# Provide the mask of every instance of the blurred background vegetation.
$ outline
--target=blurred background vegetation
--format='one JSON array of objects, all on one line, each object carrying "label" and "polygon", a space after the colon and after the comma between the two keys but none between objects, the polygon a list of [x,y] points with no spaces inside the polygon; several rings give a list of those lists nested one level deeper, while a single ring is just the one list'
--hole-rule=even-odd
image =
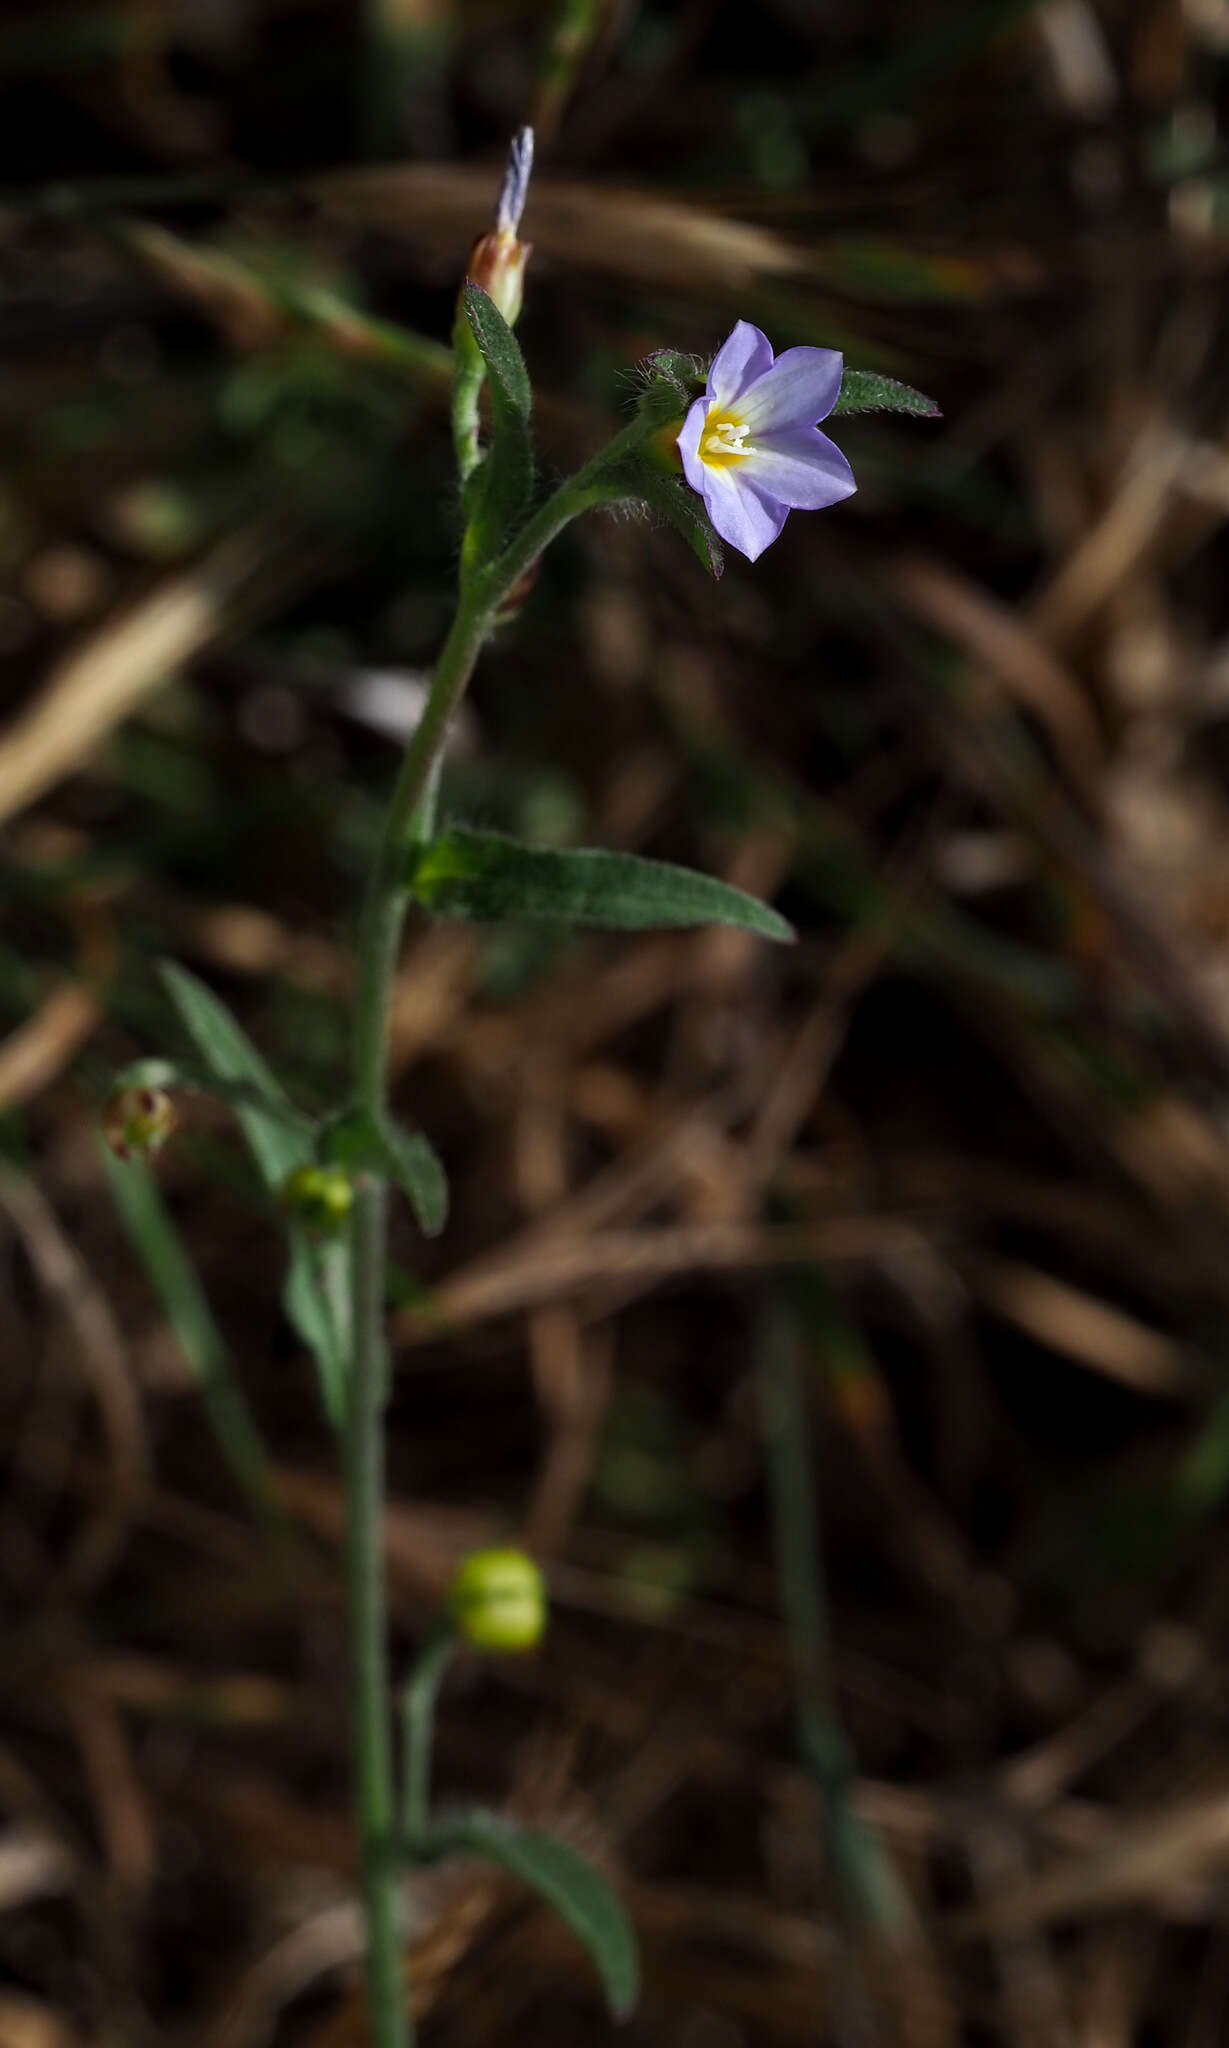
[{"label": "blurred background vegetation", "polygon": [[[171,953],[216,986],[309,1109],[342,1085],[354,892],[448,607],[455,552],[445,354],[457,282],[516,125],[539,129],[523,342],[536,379],[543,463],[559,475],[617,425],[637,360],[658,345],[709,351],[738,316],[923,386],[944,421],[841,421],[860,492],[713,586],[672,534],[602,516],[573,530],[482,667],[447,776],[447,812],[545,841],[611,844],[691,862],[775,899],[803,934],[788,956],[735,933],[593,940],[424,925],[406,950],[394,1027],[398,1111],[429,1129],[454,1179],[453,1225],[429,1247],[397,1222],[389,1547],[400,1663],[468,1546],[515,1535],[549,1562],[554,1608],[544,1651],[450,1680],[438,1748],[441,1795],[488,1798],[570,1834],[619,1878],[645,1944],[646,1995],[621,2040],[693,2048],[802,2043],[1214,2048],[1229,2029],[1229,573],[1229,0],[246,0],[48,0],[0,7],[0,823],[0,1442],[0,2041],[4,2048],[359,2048],[335,1459],[308,1365],[279,1310],[279,1233],[222,1108],[193,1097],[157,1173],[209,1303],[178,1284],[170,1323],[111,1207],[93,1135],[111,1071],[181,1042],[153,967]],[[415,1880],[413,1943],[428,2042],[613,2040],[579,1949],[516,1890],[464,1870]],[[276,1540],[217,1452],[194,1383],[220,1357],[237,1372],[270,1447],[286,1525]]]}]

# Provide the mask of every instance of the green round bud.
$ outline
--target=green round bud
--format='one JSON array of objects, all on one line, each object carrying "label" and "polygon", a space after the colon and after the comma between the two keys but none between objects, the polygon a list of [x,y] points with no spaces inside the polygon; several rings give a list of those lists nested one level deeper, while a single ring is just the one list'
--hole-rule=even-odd
[{"label": "green round bud", "polygon": [[476,1648],[495,1653],[516,1653],[531,1650],[541,1641],[547,1622],[547,1595],[542,1573],[527,1553],[511,1548],[492,1548],[471,1553],[461,1565],[451,1585],[448,1606],[459,1633]]},{"label": "green round bud", "polygon": [[163,1089],[154,1087],[133,1087],[116,1092],[108,1103],[103,1119],[103,1134],[111,1150],[120,1158],[153,1157],[176,1129],[178,1119],[172,1100]]},{"label": "green round bud", "polygon": [[348,1174],[341,1167],[305,1165],[294,1170],[284,1184],[281,1195],[282,1207],[313,1236],[328,1237],[338,1235],[346,1224],[353,1201],[353,1185]]}]

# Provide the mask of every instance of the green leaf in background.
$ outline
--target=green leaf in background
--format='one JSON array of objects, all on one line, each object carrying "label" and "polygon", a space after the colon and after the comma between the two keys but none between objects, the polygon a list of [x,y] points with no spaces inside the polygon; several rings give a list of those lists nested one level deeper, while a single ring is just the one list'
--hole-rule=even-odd
[{"label": "green leaf in background", "polygon": [[645,459],[636,466],[636,493],[652,511],[660,515],[681,535],[701,563],[716,580],[723,574],[724,558],[721,544],[705,512],[702,499],[682,480],[653,469]]},{"label": "green leaf in background", "polygon": [[321,1163],[340,1165],[351,1171],[369,1170],[394,1181],[408,1197],[421,1230],[428,1236],[437,1235],[445,1225],[448,1209],[448,1185],[445,1170],[433,1146],[423,1132],[407,1132],[390,1121],[378,1125],[368,1112],[355,1107],[326,1126],[320,1142]]},{"label": "green leaf in background", "polygon": [[833,416],[870,411],[891,411],[926,418],[941,417],[939,406],[923,393],[895,379],[875,373],[845,368],[840,392],[833,410]]},{"label": "green leaf in background", "polygon": [[122,1222],[181,1351],[193,1373],[221,1451],[239,1485],[256,1507],[266,1514],[276,1505],[270,1467],[264,1444],[233,1371],[230,1358],[192,1264],[154,1178],[142,1159],[122,1160],[101,1140],[100,1153],[106,1178]]},{"label": "green leaf in background", "polygon": [[259,1107],[248,1101],[236,1104],[236,1116],[268,1191],[276,1195],[293,1169],[311,1160],[313,1148],[310,1130],[295,1129],[295,1110],[270,1069],[221,1000],[196,977],[176,963],[165,960],[160,967],[161,977],[185,1028],[209,1073],[222,1084],[240,1084],[245,1094],[252,1092]]},{"label": "green leaf in background", "polygon": [[[215,1079],[253,1091],[260,1106],[236,1102],[235,1114],[269,1195],[279,1197],[291,1173],[314,1158],[314,1134],[296,1123],[296,1114],[278,1081],[224,1004],[196,977],[173,961],[161,964],[162,980],[198,1053]],[[344,1377],[348,1352],[349,1253],[347,1244],[312,1245],[301,1230],[291,1229],[290,1260],[282,1299],[287,1316],[316,1361],[325,1405],[331,1420],[338,1425],[344,1402]]]},{"label": "green leaf in background", "polygon": [[345,1417],[346,1385],[350,1353],[350,1261],[348,1245],[345,1241],[316,1242],[299,1226],[290,1227],[290,1256],[283,1292],[283,1304],[290,1322],[315,1359],[326,1414],[334,1429],[341,1430]]},{"label": "green leaf in background", "polygon": [[562,850],[528,846],[500,834],[457,827],[446,832],[417,857],[409,879],[410,895],[433,914],[469,921],[528,920],[627,930],[718,925],[745,929],[779,942],[793,939],[793,930],[779,914],[753,897],[703,873],[625,853],[596,850]]},{"label": "green leaf in background", "polygon": [[639,1993],[639,1965],[635,1933],[622,1902],[608,1880],[574,1848],[545,1831],[524,1827],[486,1810],[476,1809],[450,1817],[428,1831],[422,1847],[428,1856],[468,1852],[492,1860],[533,1888],[561,1917],[585,1947],[597,1971],[613,2015],[624,2018],[632,2009]]},{"label": "green leaf in background", "polygon": [[525,510],[532,494],[534,469],[532,445],[528,426],[532,397],[524,360],[514,335],[489,296],[470,280],[464,287],[464,309],[484,361],[491,390],[492,430],[491,446],[467,486],[468,522],[465,543],[466,565],[479,567],[491,557]]}]

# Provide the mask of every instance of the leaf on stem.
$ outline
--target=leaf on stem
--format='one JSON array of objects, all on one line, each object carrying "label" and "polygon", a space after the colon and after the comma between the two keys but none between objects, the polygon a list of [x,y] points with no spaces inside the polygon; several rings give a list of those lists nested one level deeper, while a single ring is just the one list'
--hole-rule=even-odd
[{"label": "leaf on stem", "polygon": [[407,1132],[389,1120],[378,1122],[365,1110],[355,1107],[333,1120],[322,1133],[319,1150],[322,1163],[340,1165],[353,1172],[370,1171],[395,1182],[405,1192],[424,1235],[435,1236],[444,1228],[448,1209],[448,1182],[441,1160],[425,1134],[419,1131]]},{"label": "leaf on stem", "polygon": [[103,1168],[122,1223],[163,1310],[179,1348],[192,1371],[222,1453],[240,1487],[261,1510],[267,1513],[275,1501],[270,1465],[262,1439],[234,1373],[230,1359],[195,1270],[153,1176],[142,1159],[120,1160],[106,1144],[99,1144]]},{"label": "leaf on stem", "polygon": [[330,1424],[339,1431],[344,1424],[351,1327],[349,1246],[345,1240],[314,1241],[302,1227],[292,1224],[289,1235],[289,1261],[283,1291],[283,1305],[290,1322],[315,1359],[324,1407]]},{"label": "leaf on stem", "polygon": [[421,1847],[429,1854],[472,1853],[493,1861],[528,1884],[556,1911],[582,1943],[595,1966],[613,2015],[622,2019],[633,2009],[639,1992],[639,1964],[635,1932],[623,1904],[607,1879],[570,1845],[542,1830],[527,1828],[482,1808],[451,1816],[428,1832]]},{"label": "leaf on stem", "polygon": [[266,1187],[276,1194],[295,1167],[309,1161],[313,1153],[310,1132],[297,1127],[295,1110],[273,1073],[221,1000],[200,980],[175,962],[165,961],[160,964],[160,975],[184,1026],[209,1074],[222,1085],[238,1084],[245,1099],[235,1104],[236,1116]]},{"label": "leaf on stem", "polygon": [[491,446],[468,486],[466,558],[471,565],[480,566],[490,559],[529,503],[533,486],[533,453],[528,424],[532,405],[532,393],[524,358],[509,326],[487,293],[469,279],[464,286],[464,312],[484,361],[491,390],[492,418]]},{"label": "leaf on stem", "polygon": [[914,388],[895,379],[875,373],[845,368],[840,392],[833,409],[833,416],[870,411],[891,411],[926,418],[941,417],[940,408],[932,399]]},{"label": "leaf on stem", "polygon": [[532,392],[528,373],[522,352],[511,329],[487,292],[471,280],[466,280],[463,289],[465,312],[493,384],[498,384],[512,407],[524,422],[528,422],[532,408]]},{"label": "leaf on stem", "polygon": [[[310,1125],[305,1129],[276,1077],[221,1000],[196,977],[175,962],[163,962],[160,974],[181,1020],[209,1073],[220,1083],[235,1084],[256,1098],[235,1103],[235,1113],[268,1194],[278,1199],[291,1173],[314,1158],[314,1135]],[[349,1251],[346,1242],[313,1246],[301,1230],[292,1229],[283,1303],[288,1318],[316,1361],[326,1410],[335,1425],[341,1416],[348,1349]]]},{"label": "leaf on stem", "polygon": [[779,914],[750,895],[703,873],[625,853],[600,850],[563,850],[530,846],[496,833],[455,826],[417,855],[407,884],[414,899],[436,915],[468,921],[526,920],[624,930],[721,925],[744,929],[779,942],[791,941],[795,933]]}]

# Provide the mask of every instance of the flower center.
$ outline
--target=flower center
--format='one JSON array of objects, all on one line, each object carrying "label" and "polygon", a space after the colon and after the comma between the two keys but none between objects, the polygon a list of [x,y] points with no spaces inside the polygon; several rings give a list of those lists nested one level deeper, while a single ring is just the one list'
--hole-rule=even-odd
[{"label": "flower center", "polygon": [[728,466],[746,459],[753,451],[746,446],[748,427],[737,415],[727,412],[717,413],[708,414],[700,439],[698,452],[702,461],[712,466]]}]

